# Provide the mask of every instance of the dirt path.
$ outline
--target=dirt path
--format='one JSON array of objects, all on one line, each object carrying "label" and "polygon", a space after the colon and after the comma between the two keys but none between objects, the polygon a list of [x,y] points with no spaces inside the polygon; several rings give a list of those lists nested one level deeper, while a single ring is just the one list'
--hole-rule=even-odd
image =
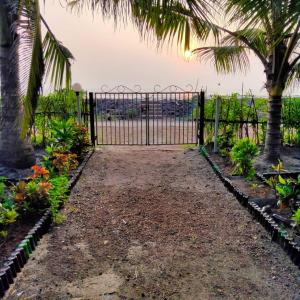
[{"label": "dirt path", "polygon": [[64,212],[67,218],[63,224],[54,228],[44,239],[9,293],[7,299],[188,299],[300,299],[299,272],[280,248],[275,244],[271,243],[264,229],[253,221],[249,215],[227,191],[213,173],[204,159],[195,151],[184,151],[179,148],[166,149],[144,148],[107,148],[96,152],[89,162],[80,180],[74,189]]}]

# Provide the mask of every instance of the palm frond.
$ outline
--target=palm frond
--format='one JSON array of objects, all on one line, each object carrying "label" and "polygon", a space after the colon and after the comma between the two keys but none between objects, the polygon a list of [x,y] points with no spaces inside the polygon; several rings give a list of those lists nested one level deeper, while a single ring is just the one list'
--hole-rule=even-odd
[{"label": "palm frond", "polygon": [[270,18],[271,4],[271,0],[227,0],[225,3],[226,8],[225,13],[230,17],[229,22],[238,24],[239,27],[247,28],[259,27],[263,25],[267,26],[267,27],[271,28],[272,22]]},{"label": "palm frond", "polygon": [[204,47],[193,49],[193,53],[197,54],[200,60],[211,61],[215,68],[217,72],[221,72],[226,73],[235,72],[239,71],[244,72],[249,68],[249,60],[247,50],[245,47],[236,45],[238,46],[230,46]]},{"label": "palm frond", "polygon": [[300,5],[298,0],[284,0],[286,1],[278,0],[226,0],[226,13],[231,16],[230,21],[238,23],[240,27],[246,28],[250,27],[265,28],[269,35],[273,35],[275,40],[283,35],[288,33],[296,26],[300,13]]},{"label": "palm frond", "polygon": [[[39,0],[18,0],[17,13],[19,16],[18,24],[16,26],[20,36],[18,40],[19,53],[20,67],[20,78],[24,112],[22,122],[22,137],[24,137],[33,124],[35,110],[36,110],[39,93],[42,87],[45,71],[46,69],[48,75],[51,70],[51,81],[56,89],[60,88],[65,84],[68,88],[71,84],[71,72],[70,61],[73,57],[69,50],[58,41],[43,18],[40,13]],[[42,21],[45,24],[47,31],[43,41],[41,30],[41,25]]]},{"label": "palm frond", "polygon": [[300,85],[300,63],[299,63],[294,66],[289,74],[289,76],[287,80],[287,86],[293,88]]},{"label": "palm frond", "polygon": [[269,51],[268,46],[266,43],[265,36],[266,36],[264,31],[260,29],[256,28],[246,28],[248,29],[244,29],[233,32],[233,34],[227,35],[223,38],[221,43],[223,43],[227,45],[235,45],[238,43],[240,43],[245,46],[251,48],[255,49],[258,51],[265,57],[268,55]]},{"label": "palm frond", "polygon": [[20,58],[22,69],[21,67],[20,77],[21,81],[26,82],[26,86],[22,89],[27,91],[23,96],[23,102],[24,112],[22,122],[22,129],[21,134],[23,138],[26,136],[28,130],[32,125],[34,121],[34,113],[37,106],[38,96],[40,89],[41,90],[44,71],[44,64],[42,44],[41,23],[39,1],[27,0],[19,0],[19,22],[18,26],[19,30],[22,34],[20,40]]},{"label": "palm frond", "polygon": [[82,12],[85,9],[90,10],[94,13],[101,13],[105,17],[114,17],[115,21],[122,19],[126,21],[131,11],[132,5],[132,1],[130,0],[73,0],[65,0],[69,8],[78,12]]},{"label": "palm frond", "polygon": [[105,0],[65,0],[71,8],[81,12],[84,9],[89,9],[95,12],[101,12],[104,17],[114,17],[114,21],[126,21],[130,19],[136,26],[144,39],[152,38],[157,39],[159,46],[166,42],[171,43],[175,40],[179,44],[183,43],[184,49],[189,49],[192,37],[205,38],[212,32],[216,37],[220,31],[208,21],[212,14],[213,8],[213,3],[217,3],[218,0],[213,1],[207,0],[116,0],[111,1]]},{"label": "palm frond", "polygon": [[46,76],[50,76],[51,83],[53,84],[54,89],[61,89],[64,84],[66,88],[70,88],[71,84],[71,62],[74,58],[72,54],[68,48],[67,48],[59,41],[56,38],[43,18],[42,19],[43,23],[45,24],[48,31],[45,36],[43,42],[43,48],[46,70]]},{"label": "palm frond", "polygon": [[[220,31],[216,26],[209,21],[210,11],[203,1],[152,1],[152,3],[144,6],[137,5],[134,10],[133,17],[135,23],[144,38],[146,38],[150,36],[156,38],[159,44],[163,44],[166,42],[171,43],[175,40],[178,45],[183,44],[185,50],[190,48],[190,42],[192,38],[201,39],[207,39],[210,34],[213,34],[216,40]],[[203,14],[207,11],[206,15]]]}]

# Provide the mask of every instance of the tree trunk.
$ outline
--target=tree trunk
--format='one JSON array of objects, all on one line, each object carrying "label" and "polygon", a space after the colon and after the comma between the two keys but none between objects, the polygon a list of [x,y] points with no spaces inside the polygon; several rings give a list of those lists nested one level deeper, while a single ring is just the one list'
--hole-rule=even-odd
[{"label": "tree trunk", "polygon": [[17,17],[14,14],[11,8],[6,5],[4,0],[0,5],[0,68],[1,90],[0,115],[0,164],[8,167],[19,168],[26,168],[32,166],[35,162],[34,151],[27,138],[25,140],[21,138],[21,124],[23,112],[23,107],[20,95],[19,66],[17,39],[17,35],[12,30],[13,24]]},{"label": "tree trunk", "polygon": [[269,95],[268,112],[267,130],[266,135],[266,139],[264,153],[267,161],[274,163],[278,162],[278,159],[280,159],[281,137],[280,129],[281,123],[282,98],[282,93],[278,93],[277,95],[271,94]]}]

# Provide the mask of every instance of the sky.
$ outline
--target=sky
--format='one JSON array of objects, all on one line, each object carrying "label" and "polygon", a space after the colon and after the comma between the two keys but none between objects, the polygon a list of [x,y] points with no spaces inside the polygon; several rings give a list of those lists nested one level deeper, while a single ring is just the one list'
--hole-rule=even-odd
[{"label": "sky", "polygon": [[[101,87],[111,89],[119,85],[124,85],[132,88],[136,85],[140,85],[144,91],[153,91],[155,85],[160,85],[162,89],[170,85],[176,85],[186,89],[191,84],[195,90],[205,89],[208,94],[220,93],[229,94],[233,92],[246,93],[250,91],[255,95],[265,95],[264,85],[265,79],[262,65],[254,55],[250,57],[250,70],[245,74],[239,73],[232,75],[218,75],[210,63],[200,62],[195,58],[187,60],[180,49],[175,45],[158,50],[155,42],[143,41],[134,27],[130,23],[126,26],[122,25],[116,29],[112,20],[103,20],[101,16],[93,15],[89,12],[79,15],[63,7],[58,0],[47,0],[44,6],[44,0],[40,0],[42,13],[56,36],[66,46],[70,49],[76,59],[72,65],[72,73],[73,83],[79,82],[85,90],[97,92],[101,91]],[[300,87],[291,92],[300,95]]]}]

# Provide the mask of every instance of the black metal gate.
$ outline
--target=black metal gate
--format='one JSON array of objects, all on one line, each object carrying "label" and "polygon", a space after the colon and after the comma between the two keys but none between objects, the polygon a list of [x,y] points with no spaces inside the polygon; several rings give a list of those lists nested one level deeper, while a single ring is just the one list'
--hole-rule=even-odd
[{"label": "black metal gate", "polygon": [[124,87],[119,87],[108,92],[92,93],[89,94],[90,108],[90,128],[92,140],[96,145],[165,145],[188,144],[198,144],[201,140],[200,104],[204,101],[204,93],[178,90],[178,88],[174,91],[148,92],[138,92],[129,90]]}]

